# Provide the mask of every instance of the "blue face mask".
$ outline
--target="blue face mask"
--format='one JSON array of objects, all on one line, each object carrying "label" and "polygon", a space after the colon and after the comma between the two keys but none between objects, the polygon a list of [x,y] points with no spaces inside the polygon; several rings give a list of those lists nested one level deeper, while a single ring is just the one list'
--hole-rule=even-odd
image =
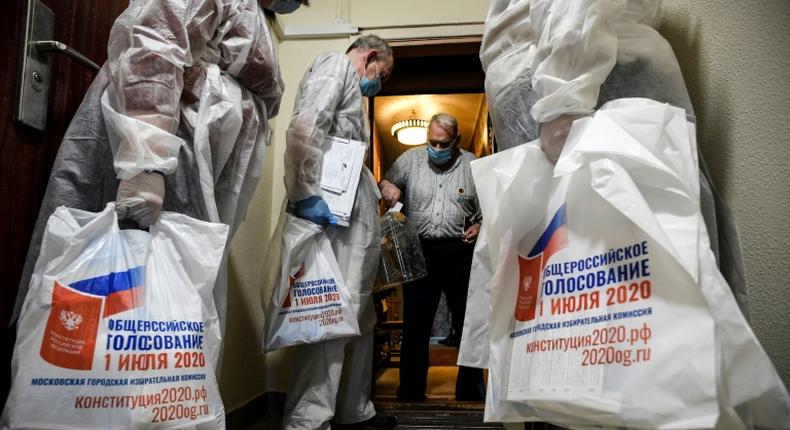
[{"label": "blue face mask", "polygon": [[368,97],[373,97],[381,90],[382,84],[379,73],[378,68],[378,62],[376,62],[376,77],[373,79],[369,79],[364,76],[360,79],[359,84],[360,89],[363,96]]},{"label": "blue face mask", "polygon": [[272,0],[271,4],[265,8],[278,14],[288,14],[293,12],[301,6],[301,2],[298,0]]},{"label": "blue face mask", "polygon": [[427,145],[427,150],[429,158],[433,163],[440,166],[446,164],[452,157],[452,147],[447,148],[438,150],[433,148],[431,145]]}]

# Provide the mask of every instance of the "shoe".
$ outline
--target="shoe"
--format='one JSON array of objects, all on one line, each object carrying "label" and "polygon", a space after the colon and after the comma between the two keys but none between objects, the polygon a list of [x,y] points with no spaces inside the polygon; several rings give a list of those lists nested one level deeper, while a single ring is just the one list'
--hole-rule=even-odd
[{"label": "shoe", "polygon": [[455,395],[455,399],[459,401],[473,401],[477,402],[484,401],[486,392],[484,380],[484,374],[482,369],[472,368],[464,366],[458,366],[458,373],[456,378]]}]

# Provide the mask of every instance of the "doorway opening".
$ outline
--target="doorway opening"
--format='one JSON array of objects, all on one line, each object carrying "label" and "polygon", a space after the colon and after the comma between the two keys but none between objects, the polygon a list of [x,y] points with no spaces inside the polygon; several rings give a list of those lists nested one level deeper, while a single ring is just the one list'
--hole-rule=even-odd
[{"label": "doorway opening", "polygon": [[[460,139],[459,147],[474,154],[479,158],[490,154],[495,150],[488,112],[488,104],[484,92],[484,74],[479,59],[479,41],[457,43],[397,46],[393,46],[396,60],[395,72],[380,94],[369,102],[372,148],[369,167],[379,181],[385,177],[387,172],[401,154],[415,147],[424,149],[426,145],[413,146],[401,143],[393,134],[393,125],[403,120],[427,120],[439,112],[448,113],[458,119]],[[429,367],[425,402],[403,402],[397,400],[403,319],[403,285],[394,285],[374,292],[378,315],[374,359],[374,402],[378,410],[398,416],[402,420],[416,414],[418,421],[438,413],[444,419],[470,420],[482,424],[483,401],[456,401],[455,396],[459,333],[452,333],[451,316],[443,294],[434,319],[429,348]],[[464,427],[460,420],[454,428]]]}]

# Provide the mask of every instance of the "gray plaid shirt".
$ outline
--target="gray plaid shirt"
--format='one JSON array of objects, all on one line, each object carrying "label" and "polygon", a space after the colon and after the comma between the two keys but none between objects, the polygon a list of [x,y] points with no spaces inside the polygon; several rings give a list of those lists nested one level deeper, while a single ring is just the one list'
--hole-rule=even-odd
[{"label": "gray plaid shirt", "polygon": [[407,223],[417,230],[421,239],[444,239],[462,236],[464,230],[471,225],[480,222],[481,214],[471,173],[470,162],[477,159],[472,153],[462,150],[460,155],[456,157],[449,169],[442,171],[429,161],[425,146],[409,150],[401,155],[387,173],[385,178],[397,186],[402,192],[401,199],[404,204],[404,212],[407,216]]}]

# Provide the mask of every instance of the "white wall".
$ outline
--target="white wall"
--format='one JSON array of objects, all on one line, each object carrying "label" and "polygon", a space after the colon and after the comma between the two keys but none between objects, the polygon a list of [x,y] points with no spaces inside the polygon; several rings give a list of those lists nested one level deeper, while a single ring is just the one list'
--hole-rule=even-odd
[{"label": "white wall", "polygon": [[680,0],[665,0],[663,24],[660,29],[675,49],[694,105],[699,127],[698,138],[716,186],[732,210],[738,226],[744,260],[752,327],[786,384],[790,386],[790,320],[786,309],[790,294],[790,143],[790,2],[783,0],[748,2],[733,0],[710,0],[703,2]]},{"label": "white wall", "polygon": [[301,9],[296,13],[278,18],[286,25],[320,25],[332,23],[338,16],[355,26],[363,28],[380,27],[415,26],[423,26],[465,23],[480,23],[484,21],[488,7],[487,0],[373,0],[314,0],[309,8]]}]

